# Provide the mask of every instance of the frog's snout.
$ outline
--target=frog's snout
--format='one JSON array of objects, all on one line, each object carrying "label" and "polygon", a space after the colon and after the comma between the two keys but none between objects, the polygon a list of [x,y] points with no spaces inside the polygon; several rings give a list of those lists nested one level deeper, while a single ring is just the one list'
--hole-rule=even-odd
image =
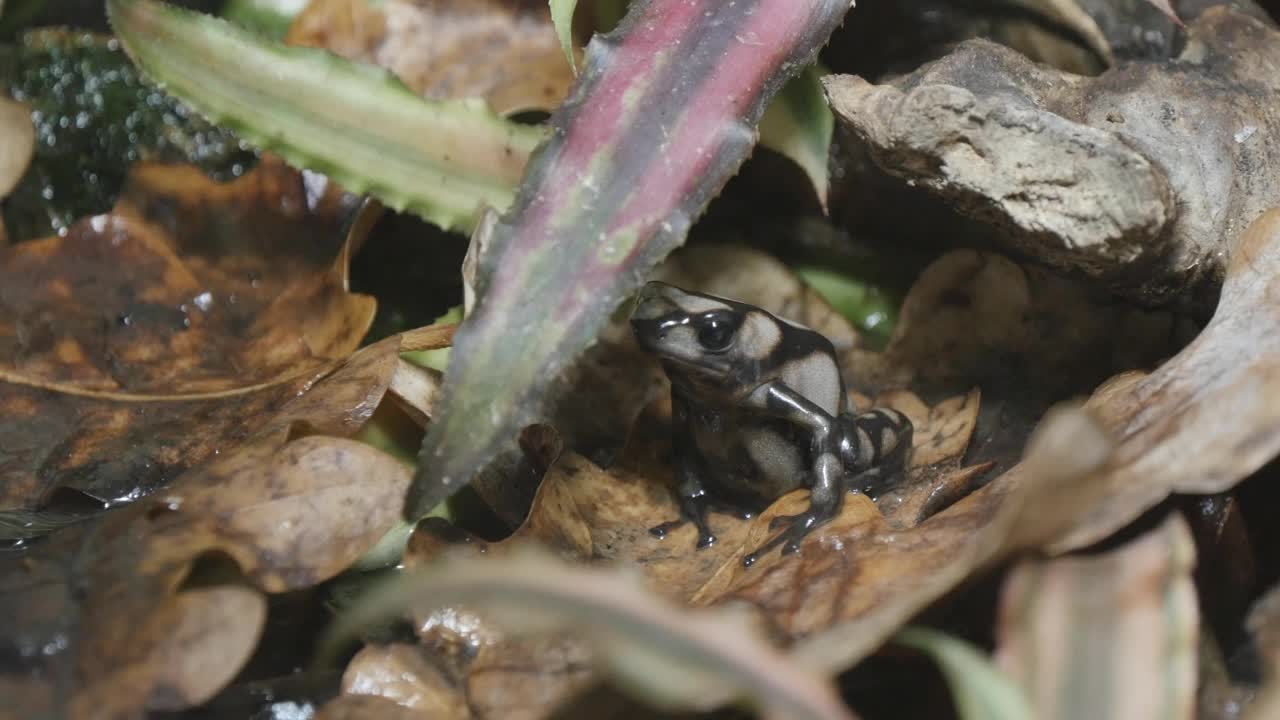
[{"label": "frog's snout", "polygon": [[661,320],[679,310],[679,305],[671,299],[673,291],[678,292],[675,287],[656,281],[651,281],[644,286],[638,295],[630,320],[634,334],[643,347],[650,348],[665,339],[666,329]]},{"label": "frog's snout", "polygon": [[652,321],[678,311],[679,307],[673,298],[673,294],[679,291],[672,286],[656,281],[651,281],[644,286],[637,297],[636,304],[631,316],[633,327],[638,327],[636,322]]}]

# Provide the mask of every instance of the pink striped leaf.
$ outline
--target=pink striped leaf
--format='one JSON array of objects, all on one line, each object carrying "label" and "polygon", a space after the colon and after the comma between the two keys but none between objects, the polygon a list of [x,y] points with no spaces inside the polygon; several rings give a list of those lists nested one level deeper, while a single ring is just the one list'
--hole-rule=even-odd
[{"label": "pink striped leaf", "polygon": [[405,509],[410,518],[420,518],[503,451],[513,448],[520,428],[541,419],[549,388],[595,338],[615,308],[641,285],[650,269],[683,241],[689,227],[752,150],[763,110],[786,82],[812,61],[851,5],[850,0],[643,0],[633,3],[618,29],[589,43],[585,64],[567,100],[552,117],[553,136],[531,161],[514,205],[493,227],[476,276],[477,305],[457,334],[438,412],[419,455],[420,467]]}]

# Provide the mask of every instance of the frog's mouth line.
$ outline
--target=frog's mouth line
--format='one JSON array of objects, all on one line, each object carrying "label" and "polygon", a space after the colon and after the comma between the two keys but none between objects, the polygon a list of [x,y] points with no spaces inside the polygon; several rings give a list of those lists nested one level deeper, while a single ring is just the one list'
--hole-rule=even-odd
[{"label": "frog's mouth line", "polygon": [[704,364],[699,364],[691,360],[668,355],[663,355],[660,360],[664,363],[670,363],[684,369],[691,370],[703,375],[718,377],[723,377],[730,374],[728,368],[723,368],[709,367]]}]

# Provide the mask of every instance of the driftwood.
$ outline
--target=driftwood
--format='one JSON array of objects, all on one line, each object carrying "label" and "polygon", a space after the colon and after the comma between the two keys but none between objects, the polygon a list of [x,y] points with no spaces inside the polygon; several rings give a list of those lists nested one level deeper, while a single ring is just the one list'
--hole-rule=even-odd
[{"label": "driftwood", "polygon": [[1147,305],[1175,301],[1202,309],[1210,308],[1237,240],[1247,226],[1280,198],[1280,30],[1257,14],[1222,5],[1208,8],[1191,21],[1177,57],[1122,62],[1096,77],[1079,76],[1034,63],[1016,51],[982,40],[965,41],[948,55],[909,74],[878,85],[848,74],[827,78],[826,90],[839,120],[878,168],[930,193],[964,215],[996,229],[1001,245],[1069,273],[1089,277],[1108,289]]}]

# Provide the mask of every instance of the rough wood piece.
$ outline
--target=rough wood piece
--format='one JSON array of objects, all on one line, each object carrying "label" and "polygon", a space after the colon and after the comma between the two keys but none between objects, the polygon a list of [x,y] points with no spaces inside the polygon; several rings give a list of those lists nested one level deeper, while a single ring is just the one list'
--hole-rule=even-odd
[{"label": "rough wood piece", "polygon": [[1091,79],[1036,65],[1013,51],[984,41],[966,42],[950,55],[907,76],[878,87],[852,75],[827,77],[827,93],[838,118],[866,145],[874,162],[886,171],[931,190],[962,213],[999,227],[1008,245],[1063,270],[1085,274],[1134,299],[1154,304],[1188,293],[1210,299],[1221,281],[1227,259],[1240,233],[1280,195],[1280,32],[1264,21],[1223,6],[1206,11],[1192,24],[1182,56],[1168,61],[1130,63]]}]

